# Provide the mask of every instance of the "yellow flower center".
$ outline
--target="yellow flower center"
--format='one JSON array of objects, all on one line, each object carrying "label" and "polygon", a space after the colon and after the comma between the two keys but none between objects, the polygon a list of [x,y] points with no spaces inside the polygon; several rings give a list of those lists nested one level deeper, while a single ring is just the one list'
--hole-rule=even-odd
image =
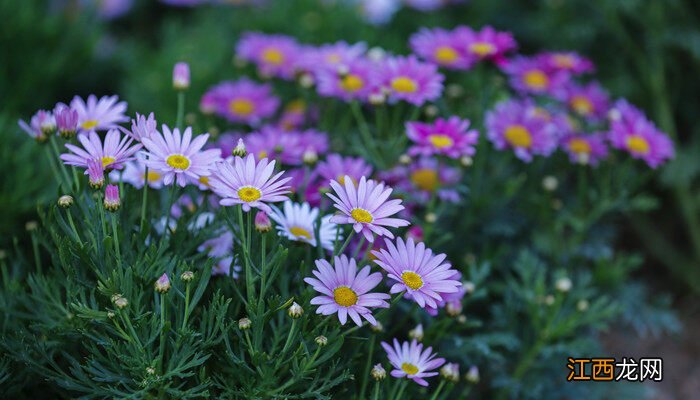
[{"label": "yellow flower center", "polygon": [[190,160],[186,157],[182,155],[178,154],[174,154],[167,157],[166,163],[173,168],[181,170],[185,170],[189,168],[190,164]]},{"label": "yellow flower center", "polygon": [[198,181],[199,183],[208,187],[210,186],[209,183],[209,177],[207,176],[202,176],[198,178]]},{"label": "yellow flower center", "polygon": [[469,48],[472,53],[480,57],[485,57],[494,54],[496,50],[495,46],[493,44],[485,42],[477,42],[472,44],[471,44]]},{"label": "yellow flower center", "polygon": [[590,154],[592,150],[590,145],[585,139],[575,138],[569,141],[569,148],[571,152],[577,153]]},{"label": "yellow flower center", "polygon": [[244,186],[237,191],[238,195],[241,200],[245,202],[252,202],[261,198],[262,193],[257,188],[250,186]]},{"label": "yellow flower center", "polygon": [[364,87],[364,83],[363,79],[356,75],[348,74],[341,80],[340,85],[345,91],[352,92],[356,92]]},{"label": "yellow flower center", "polygon": [[161,176],[158,172],[150,170],[149,170],[146,176],[143,177],[148,181],[148,182],[153,183],[158,181],[161,177]]},{"label": "yellow flower center", "polygon": [[555,55],[553,58],[554,62],[557,67],[566,69],[570,69],[574,67],[574,59],[572,56],[563,54],[558,54],[560,55]]},{"label": "yellow flower center", "polygon": [[115,162],[115,158],[110,156],[103,156],[101,159],[102,164],[103,168],[106,167],[112,163]]},{"label": "yellow flower center", "polygon": [[87,120],[82,123],[81,126],[82,129],[89,130],[94,128],[98,125],[98,121],[93,119],[94,120]]},{"label": "yellow flower center", "polygon": [[341,57],[340,55],[335,53],[331,53],[326,56],[326,60],[328,63],[335,64],[339,63],[341,61]]},{"label": "yellow flower center", "polygon": [[268,158],[268,152],[263,150],[258,153],[258,159]]},{"label": "yellow flower center", "polygon": [[413,375],[417,374],[419,370],[418,367],[412,364],[408,363],[402,363],[401,368],[405,373],[409,375]]},{"label": "yellow flower center", "polygon": [[373,219],[372,215],[367,211],[363,209],[360,208],[356,208],[351,211],[351,216],[356,222],[361,223],[370,223],[374,220]]},{"label": "yellow flower center", "polygon": [[262,59],[267,63],[275,65],[279,65],[283,63],[285,58],[283,54],[279,50],[275,48],[266,48],[262,53]]},{"label": "yellow flower center", "polygon": [[422,168],[414,171],[411,175],[411,180],[418,189],[432,192],[436,190],[439,182],[439,179],[437,170],[430,168]]},{"label": "yellow flower center", "polygon": [[312,234],[307,230],[304,228],[298,226],[294,226],[289,229],[291,233],[295,236],[299,237],[303,237],[310,240],[312,238]]},{"label": "yellow flower center", "polygon": [[391,85],[393,89],[397,92],[402,93],[412,93],[417,91],[418,87],[417,83],[412,79],[403,75],[392,80]]},{"label": "yellow flower center", "polygon": [[292,101],[286,106],[285,111],[289,112],[290,113],[302,113],[306,110],[306,106],[304,101],[300,99],[297,99]]},{"label": "yellow flower center", "polygon": [[452,64],[458,59],[459,55],[452,47],[446,46],[439,46],[435,51],[434,56],[437,61],[442,64]]},{"label": "yellow flower center", "polygon": [[[340,183],[340,184],[344,186],[345,182],[345,176],[346,175],[342,174],[337,177],[336,181]],[[351,180],[354,185],[357,186],[357,182],[354,178],[350,177]]]},{"label": "yellow flower center", "polygon": [[530,132],[524,126],[520,125],[510,125],[505,131],[505,137],[512,147],[520,147],[529,148],[532,143],[532,138]]},{"label": "yellow flower center", "polygon": [[591,114],[593,110],[593,105],[591,101],[587,97],[580,95],[573,97],[570,102],[571,107],[579,114],[585,116]]},{"label": "yellow flower center", "polygon": [[524,74],[523,80],[526,85],[531,88],[536,89],[545,89],[549,83],[549,79],[545,73],[540,70],[530,70]]},{"label": "yellow flower center", "polygon": [[424,284],[422,279],[417,273],[410,271],[406,271],[402,273],[401,277],[405,285],[414,290],[420,289]]},{"label": "yellow flower center", "polygon": [[628,150],[634,153],[645,154],[649,153],[650,149],[649,142],[644,138],[638,135],[633,135],[627,138],[626,143]]},{"label": "yellow flower center", "polygon": [[237,98],[231,101],[229,105],[229,109],[233,114],[243,116],[247,116],[251,114],[254,110],[254,104],[250,100]]},{"label": "yellow flower center", "polygon": [[339,305],[344,307],[348,307],[356,304],[358,300],[358,296],[353,290],[345,286],[341,286],[333,290],[334,298],[335,302]]},{"label": "yellow flower center", "polygon": [[452,146],[454,142],[452,138],[446,135],[442,134],[432,134],[428,138],[432,145],[437,148],[440,149]]}]

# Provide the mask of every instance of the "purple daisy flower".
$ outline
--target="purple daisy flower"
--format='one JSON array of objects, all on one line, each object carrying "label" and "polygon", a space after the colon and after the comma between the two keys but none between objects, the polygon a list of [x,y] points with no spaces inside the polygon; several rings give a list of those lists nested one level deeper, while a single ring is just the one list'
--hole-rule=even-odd
[{"label": "purple daisy flower", "polygon": [[460,45],[464,54],[477,60],[493,60],[500,64],[504,59],[505,53],[517,49],[517,44],[510,32],[500,32],[489,26],[485,26],[479,31],[475,31],[469,27],[461,26],[454,30],[455,39]]},{"label": "purple daisy flower", "polygon": [[355,184],[364,176],[371,176],[373,168],[363,158],[345,157],[339,154],[330,154],[325,160],[318,163],[316,170],[320,176],[326,180],[326,186],[330,180],[337,180],[341,185],[345,184],[344,180],[346,176],[349,176]]},{"label": "purple daisy flower", "polygon": [[501,68],[510,78],[510,85],[522,94],[551,95],[555,95],[560,94],[563,87],[569,80],[569,75],[563,72],[550,70],[539,57],[530,57],[518,56],[506,62]]},{"label": "purple daisy flower", "polygon": [[597,165],[601,160],[606,158],[608,154],[608,150],[604,134],[585,135],[571,135],[564,138],[561,143],[561,146],[568,155],[572,163],[576,163],[586,165]]},{"label": "purple daisy flower", "polygon": [[86,103],[79,95],[74,97],[69,106],[78,113],[78,127],[80,131],[85,132],[93,130],[103,130],[116,128],[119,123],[128,121],[128,117],[124,113],[127,107],[126,101],[118,102],[117,95],[100,97],[99,101],[95,95],[89,95]]},{"label": "purple daisy flower", "polygon": [[257,125],[260,121],[273,115],[278,109],[280,102],[278,98],[273,95],[271,86],[267,84],[259,84],[246,78],[235,81],[229,81],[223,82],[209,89],[203,96],[202,101],[206,98],[213,105],[212,110],[217,114],[235,123],[243,123],[251,125]]},{"label": "purple daisy flower", "polygon": [[439,164],[437,160],[433,158],[423,157],[408,166],[401,165],[387,171],[383,171],[379,173],[379,177],[383,180],[392,184],[403,193],[407,194],[412,202],[407,202],[408,206],[416,203],[422,205],[428,204],[435,194],[443,201],[456,203],[460,201],[460,196],[456,188],[461,179],[461,173],[459,169]]},{"label": "purple daisy flower", "polygon": [[136,112],[136,118],[132,120],[131,131],[121,127],[120,128],[123,132],[138,141],[140,141],[144,138],[147,138],[158,132],[157,131],[157,123],[154,116],[153,111],[147,117]]},{"label": "purple daisy flower", "polygon": [[585,73],[589,73],[594,71],[595,67],[592,61],[574,52],[547,52],[539,55],[546,67],[554,71],[562,71],[577,75]]},{"label": "purple daisy flower", "polygon": [[272,203],[287,200],[286,194],[290,192],[289,188],[286,184],[291,178],[279,178],[284,174],[284,170],[273,176],[275,161],[268,162],[266,157],[256,163],[254,155],[250,153],[246,158],[234,157],[232,161],[217,162],[210,180],[210,184],[214,192],[221,197],[220,204],[224,206],[242,205],[243,210],[247,212],[252,208],[257,208],[269,214],[273,211],[266,203]]},{"label": "purple daisy flower", "polygon": [[417,33],[413,34],[410,38],[410,45],[414,53],[423,59],[447,68],[458,70],[465,70],[471,68],[474,62],[474,58],[467,55],[461,48],[462,44],[455,33],[438,28],[434,29],[429,29],[423,28]]},{"label": "purple daisy flower", "polygon": [[444,300],[442,294],[457,292],[461,285],[460,281],[453,278],[456,272],[446,260],[446,254],[433,255],[432,250],[428,249],[423,242],[416,244],[410,237],[405,243],[402,238],[398,238],[395,244],[391,242],[386,242],[386,249],[372,252],[376,258],[375,263],[387,272],[387,277],[397,282],[391,287],[390,294],[405,292],[422,308],[428,307],[437,308],[437,302]]},{"label": "purple daisy flower", "polygon": [[76,134],[78,122],[78,113],[63,103],[58,103],[55,107],[53,113],[58,133],[64,138],[70,138]]},{"label": "purple daisy flower", "polygon": [[335,73],[346,68],[352,63],[362,57],[368,47],[363,43],[349,44],[343,41],[341,41],[331,44],[325,44],[318,47],[309,47],[305,49],[302,56],[296,66],[301,70],[308,71],[317,74],[321,72],[328,72]]},{"label": "purple daisy flower", "polygon": [[486,116],[487,137],[499,151],[508,148],[513,149],[517,157],[526,162],[531,161],[534,155],[548,156],[557,148],[556,126],[541,114],[531,101],[525,100],[520,101],[509,100],[497,104],[494,110],[489,111]]},{"label": "purple daisy flower", "polygon": [[46,140],[56,129],[56,121],[51,111],[39,110],[31,119],[29,124],[22,120],[18,121],[20,128],[37,141],[42,142]]},{"label": "purple daisy flower", "polygon": [[79,134],[78,139],[83,148],[68,143],[64,146],[72,153],[63,153],[60,157],[66,165],[71,165],[84,168],[88,168],[88,160],[94,160],[100,162],[105,169],[121,169],[124,162],[132,160],[135,153],[142,148],[142,144],[131,145],[134,140],[126,136],[122,138],[119,131],[115,129],[110,129],[106,135],[104,144],[95,131],[90,131],[86,134]]},{"label": "purple daisy flower", "polygon": [[469,130],[470,120],[463,120],[455,116],[453,116],[448,119],[439,118],[430,124],[419,122],[406,122],[406,135],[416,144],[409,149],[410,156],[423,155],[443,155],[453,158],[458,158],[464,156],[473,156],[476,151],[474,147],[478,140],[478,131],[474,130]]},{"label": "purple daisy flower", "polygon": [[[202,243],[197,249],[201,253],[206,253],[208,257],[218,259],[212,268],[212,276],[231,276],[236,280],[239,276],[239,272],[243,269],[239,266],[234,264],[233,251],[234,234],[229,230],[224,230],[220,235]],[[231,266],[234,269],[231,271]]]},{"label": "purple daisy flower", "polygon": [[200,177],[209,176],[212,164],[220,159],[220,153],[218,149],[202,150],[210,134],[197,135],[193,140],[191,127],[187,127],[182,135],[178,128],[170,129],[165,123],[162,127],[162,134],[157,131],[149,137],[141,139],[147,151],[146,165],[150,168],[163,174],[163,183],[168,186],[175,181],[179,186],[183,187],[190,183],[195,183],[199,181]]},{"label": "purple daisy flower", "polygon": [[349,62],[345,67],[342,72],[335,70],[325,70],[318,73],[317,80],[317,91],[322,96],[339,98],[347,101],[356,100],[365,100],[376,88],[376,66],[370,61],[363,59],[357,59]]},{"label": "purple daisy flower", "polygon": [[112,171],[110,174],[110,179],[114,182],[122,181],[130,184],[139,190],[147,183],[150,188],[159,189],[163,186],[163,175],[157,171],[151,169],[147,170],[145,164],[146,158],[143,152],[137,152],[135,160],[124,163],[124,168],[122,172]]},{"label": "purple daisy flower", "polygon": [[257,158],[262,158],[269,157],[287,165],[301,165],[303,161],[304,152],[308,150],[314,151],[318,154],[324,154],[328,149],[328,139],[326,134],[314,130],[285,132],[273,126],[265,126],[258,132],[254,132],[250,134],[244,139],[248,152],[256,155]]},{"label": "purple daisy flower", "polygon": [[340,211],[341,215],[335,215],[331,221],[340,224],[353,224],[353,228],[356,233],[362,232],[369,242],[374,242],[374,234],[394,238],[393,234],[384,227],[400,227],[409,225],[408,221],[397,218],[389,218],[393,215],[404,209],[399,198],[387,201],[393,190],[385,187],[384,183],[378,183],[363,176],[356,187],[350,176],[345,176],[343,186],[334,180],[330,180],[330,186],[335,192],[326,194],[335,202],[334,207]]},{"label": "purple daisy flower", "polygon": [[415,340],[408,342],[399,343],[394,337],[393,343],[393,347],[386,342],[380,343],[386,352],[390,362],[395,369],[391,371],[391,375],[396,378],[406,378],[412,380],[422,386],[428,386],[428,382],[424,378],[431,377],[439,374],[433,371],[445,363],[445,358],[436,358],[436,354],[432,352],[432,347],[423,350],[423,345]]},{"label": "purple daisy flower", "polygon": [[316,278],[307,277],[303,280],[321,295],[313,298],[310,303],[319,306],[316,311],[317,314],[328,315],[336,313],[341,324],[345,325],[348,315],[358,326],[362,326],[362,318],[366,319],[372,325],[378,324],[369,308],[389,308],[389,303],[385,301],[391,297],[384,293],[367,293],[381,282],[383,275],[379,272],[371,273],[371,266],[366,266],[358,272],[355,259],[349,259],[344,255],[334,258],[334,266],[324,259],[315,260],[316,268],[312,273]]},{"label": "purple daisy flower", "polygon": [[596,81],[583,86],[573,84],[567,85],[562,92],[562,99],[574,113],[582,117],[594,121],[602,119],[606,116],[609,106],[609,98],[607,92]]},{"label": "purple daisy flower", "polygon": [[307,105],[303,100],[299,99],[292,101],[285,105],[283,112],[278,121],[277,126],[284,131],[290,131],[299,128],[305,123],[306,119]]},{"label": "purple daisy flower", "polygon": [[293,78],[296,71],[296,64],[302,51],[300,46],[293,38],[282,35],[269,35],[256,32],[247,32],[243,34],[236,48],[237,57],[256,64],[261,75],[269,77],[272,76],[289,79]]},{"label": "purple daisy flower", "polygon": [[395,57],[387,59],[382,63],[380,72],[381,82],[388,90],[390,95],[390,99],[394,101],[399,100],[403,100],[416,106],[420,106],[426,102],[439,98],[442,92],[444,76],[438,72],[437,66],[433,64],[420,62],[414,55],[406,57]]},{"label": "purple daisy flower", "polygon": [[644,160],[651,168],[655,168],[675,156],[673,143],[669,137],[658,129],[652,122],[647,119],[641,111],[624,100],[619,100],[614,106],[609,136],[612,147],[626,151],[634,158]]}]

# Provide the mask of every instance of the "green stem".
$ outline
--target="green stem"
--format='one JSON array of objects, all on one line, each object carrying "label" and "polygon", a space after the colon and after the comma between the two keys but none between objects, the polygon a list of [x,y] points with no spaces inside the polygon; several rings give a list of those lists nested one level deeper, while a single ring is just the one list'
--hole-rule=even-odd
[{"label": "green stem", "polygon": [[182,326],[182,330],[184,330],[187,324],[188,319],[189,315],[190,292],[190,282],[187,282],[186,287],[186,292],[185,305],[184,316]]},{"label": "green stem", "polygon": [[42,271],[41,262],[39,252],[38,243],[36,239],[34,232],[31,233],[31,238],[33,251],[35,262],[35,264],[37,272],[41,273]]},{"label": "green stem", "polygon": [[148,175],[149,171],[147,165],[145,168],[145,173],[143,190],[141,210],[140,223],[140,231],[143,232],[145,225],[145,219],[147,203],[148,195]]},{"label": "green stem", "polygon": [[376,381],[374,387],[372,400],[379,400],[379,395],[380,389],[379,391],[380,385],[379,381]]},{"label": "green stem", "polygon": [[341,247],[341,248],[334,252],[334,255],[338,256],[342,254],[348,245],[352,238],[353,234],[354,231],[348,235],[348,236]]},{"label": "green stem", "polygon": [[82,248],[82,242],[75,225],[73,220],[71,212],[68,210],[66,210],[67,217],[72,230],[77,242],[79,243]]},{"label": "green stem", "polygon": [[364,399],[368,381],[370,375],[372,360],[373,353],[376,339],[376,335],[372,335],[369,346],[368,354],[362,378],[360,393],[359,399]]},{"label": "green stem", "polygon": [[445,379],[441,380],[439,385],[438,387],[435,391],[433,395],[430,400],[434,400],[438,399],[438,397],[444,386],[446,381],[444,380]]},{"label": "green stem", "polygon": [[243,213],[242,206],[239,206],[237,210],[238,212],[239,228],[241,241],[244,254],[243,255],[245,271],[246,281],[246,287],[248,304],[253,305],[254,295],[254,291],[252,269],[249,260],[249,249],[248,236],[246,232],[244,223],[243,218]]},{"label": "green stem", "polygon": [[286,340],[281,352],[280,352],[278,356],[277,365],[279,366],[282,361],[284,355],[287,351],[292,341],[292,339],[295,335],[295,331],[297,326],[298,319],[293,319],[291,328],[290,329]]},{"label": "green stem", "polygon": [[118,312],[123,321],[127,326],[128,327],[131,334],[135,341],[142,350],[143,346],[133,326],[129,317],[124,315],[124,314],[122,310],[118,310]]},{"label": "green stem", "polygon": [[66,186],[70,188],[70,182],[71,180],[65,167],[65,166],[60,158],[60,152],[56,143],[56,138],[52,136],[49,139],[50,144],[54,153],[54,154],[63,176],[65,179]]},{"label": "green stem", "polygon": [[165,306],[167,293],[162,293],[160,299],[161,302],[160,307],[160,315],[161,323],[160,336],[160,340],[159,359],[158,364],[160,373],[163,374],[163,364],[165,348],[165,316],[166,308]]},{"label": "green stem", "polygon": [[178,129],[182,130],[183,128],[184,113],[185,105],[185,92],[183,91],[179,91],[177,101],[178,99],[176,125]]},{"label": "green stem", "polygon": [[116,213],[111,216],[112,234],[113,232],[114,242],[114,246],[116,251],[117,259],[118,266],[121,266],[121,253],[118,233],[116,220],[117,218]]}]

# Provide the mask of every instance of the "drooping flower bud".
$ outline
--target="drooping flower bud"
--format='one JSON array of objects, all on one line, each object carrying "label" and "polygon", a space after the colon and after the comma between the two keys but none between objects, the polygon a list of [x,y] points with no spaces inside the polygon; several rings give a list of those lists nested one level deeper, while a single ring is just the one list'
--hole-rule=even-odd
[{"label": "drooping flower bud", "polygon": [[179,62],[174,65],[173,72],[173,88],[177,90],[185,90],[189,88],[190,84],[190,69],[188,64],[184,62]]},{"label": "drooping flower bud", "polygon": [[165,273],[155,282],[154,286],[156,291],[160,293],[167,293],[169,290],[171,286],[170,281],[166,273]]},{"label": "drooping flower bud", "polygon": [[239,157],[244,158],[247,154],[247,152],[246,147],[242,139],[239,139],[237,144],[235,148],[232,151],[232,155],[235,157]]},{"label": "drooping flower bud", "polygon": [[440,370],[440,375],[445,379],[452,382],[459,382],[459,365],[456,363],[446,363]]},{"label": "drooping flower bud", "polygon": [[73,204],[74,200],[72,196],[68,195],[64,195],[60,197],[59,196],[58,202],[57,202],[60,207],[64,208],[68,208]]},{"label": "drooping flower bud", "polygon": [[295,319],[299,318],[303,315],[304,311],[303,309],[298,303],[294,302],[289,308],[288,310],[288,314],[291,318]]},{"label": "drooping flower bud", "polygon": [[103,204],[106,210],[114,212],[118,210],[120,206],[119,190],[118,186],[109,184],[105,190],[105,196]]},{"label": "drooping flower bud", "polygon": [[249,318],[245,317],[242,317],[238,322],[239,329],[244,330],[250,329],[252,322]]},{"label": "drooping flower bud", "polygon": [[87,167],[89,181],[89,185],[94,189],[100,189],[104,184],[104,168],[101,161],[90,159],[87,162],[88,169]]},{"label": "drooping flower bud", "polygon": [[60,136],[66,139],[73,137],[75,135],[78,125],[78,115],[77,111],[60,102],[54,109],[54,115],[57,128]]},{"label": "drooping flower bud", "polygon": [[371,371],[371,377],[376,381],[380,381],[386,378],[386,371],[381,364],[377,364],[375,365],[374,365]]},{"label": "drooping flower bud", "polygon": [[263,211],[258,211],[256,215],[254,220],[255,226],[256,231],[263,233],[270,231],[272,226],[271,222],[267,214]]}]

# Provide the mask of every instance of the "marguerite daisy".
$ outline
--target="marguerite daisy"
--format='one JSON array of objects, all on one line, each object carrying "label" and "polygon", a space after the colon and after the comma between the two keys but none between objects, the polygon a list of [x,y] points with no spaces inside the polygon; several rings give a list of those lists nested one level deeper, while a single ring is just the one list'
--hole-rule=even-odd
[{"label": "marguerite daisy", "polygon": [[[317,247],[316,232],[316,226],[319,213],[319,208],[311,208],[308,203],[297,204],[287,200],[283,206],[283,211],[276,208],[270,216],[277,224],[277,229],[280,236],[284,236],[293,241],[300,241],[308,243],[312,246]],[[341,235],[337,233],[337,224],[330,222],[331,216],[323,216],[320,221],[319,236],[322,247],[328,250],[332,250],[334,241],[343,239]]]}]

